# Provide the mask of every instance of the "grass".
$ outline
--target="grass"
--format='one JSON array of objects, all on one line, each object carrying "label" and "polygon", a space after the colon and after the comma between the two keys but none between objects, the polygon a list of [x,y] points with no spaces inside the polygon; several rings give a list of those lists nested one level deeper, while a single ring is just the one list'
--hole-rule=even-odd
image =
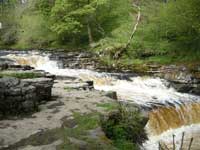
[{"label": "grass", "polygon": [[[78,145],[72,142],[70,142],[69,137],[74,138],[80,141],[82,141],[86,143],[85,147],[86,149],[105,150],[138,150],[138,147],[133,143],[132,142],[125,139],[118,139],[112,140],[108,139],[105,135],[98,135],[97,133],[97,138],[93,138],[89,133],[89,131],[95,130],[100,127],[101,127],[100,115],[99,113],[95,113],[85,114],[74,113],[73,118],[74,116],[74,121],[76,122],[76,126],[74,128],[64,127],[63,129],[64,137],[64,142],[57,148],[60,150],[76,150],[80,149],[80,145]],[[103,104],[99,104],[96,106],[105,108],[108,110],[112,110],[116,108],[115,103],[114,105],[110,103],[107,103]]]},{"label": "grass", "polygon": [[104,150],[110,150],[115,149],[113,145],[111,143],[109,144],[104,141],[100,140],[103,139],[105,139],[109,141],[106,137],[100,137],[100,139],[95,139],[90,137],[89,134],[89,130],[93,130],[99,127],[99,114],[97,113],[93,113],[84,115],[77,113],[74,114],[74,119],[76,123],[77,124],[75,128],[70,128],[66,127],[62,130],[65,134],[65,142],[61,145],[60,145],[58,149],[61,150],[76,150],[80,149],[80,145],[75,144],[70,142],[69,137],[74,138],[81,141],[83,141],[88,144],[86,145],[87,149]]},{"label": "grass", "polygon": [[138,150],[138,147],[132,143],[132,142],[121,139],[120,141],[120,139],[115,141],[114,140],[114,145],[120,150]]},{"label": "grass", "polygon": [[64,91],[65,90],[69,92],[73,90],[73,88],[68,87],[64,87]]},{"label": "grass", "polygon": [[37,73],[29,72],[19,72],[21,73],[15,72],[0,72],[0,78],[5,77],[13,77],[21,79],[29,79],[41,77],[41,74]]},{"label": "grass", "polygon": [[107,112],[108,111],[114,110],[119,108],[119,105],[115,103],[99,103],[101,104],[96,104],[97,108],[98,107],[104,108]]},{"label": "grass", "polygon": [[65,133],[69,136],[77,138],[79,138],[84,135],[86,135],[86,131],[89,130],[97,128],[99,123],[99,119],[98,114],[94,114],[82,115],[78,113],[75,113],[74,115],[74,119],[78,126],[77,127],[72,129],[68,128],[65,128]]},{"label": "grass", "polygon": [[[8,147],[7,149],[15,149],[21,147],[23,147],[29,145],[38,146],[43,145],[47,145],[59,140],[63,140],[63,143],[57,146],[56,150],[77,150],[81,149],[96,150],[138,150],[138,147],[133,143],[129,140],[127,140],[123,138],[117,138],[113,140],[109,139],[103,134],[102,133],[103,131],[99,132],[97,129],[101,128],[101,114],[96,112],[87,114],[74,113],[73,115],[73,119],[69,119],[63,120],[63,124],[62,127],[49,130],[45,130],[35,134],[13,145]],[[98,104],[98,107],[102,107],[107,109],[110,110],[115,110],[115,104],[107,103],[103,104]],[[74,142],[70,139],[74,139],[77,141],[75,142]],[[72,122],[73,126],[70,126]],[[100,133],[102,134],[97,134]]]}]

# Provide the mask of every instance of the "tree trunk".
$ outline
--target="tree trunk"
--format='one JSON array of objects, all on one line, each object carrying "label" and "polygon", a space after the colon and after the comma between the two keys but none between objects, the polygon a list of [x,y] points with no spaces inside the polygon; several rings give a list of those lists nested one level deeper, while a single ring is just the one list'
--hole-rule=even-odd
[{"label": "tree trunk", "polygon": [[[90,26],[90,22],[89,19],[90,21],[90,16],[88,16],[87,24],[88,36],[90,46],[91,46],[93,42],[92,31]],[[90,0],[88,0],[88,6],[90,4]]]},{"label": "tree trunk", "polygon": [[89,44],[91,45],[93,42],[93,38],[91,28],[88,20],[87,26],[88,34]]},{"label": "tree trunk", "polygon": [[141,16],[141,8],[133,3],[134,4],[132,4],[134,8],[135,6],[138,10],[137,18],[136,23],[133,28],[132,32],[128,41],[124,47],[123,47],[118,51],[116,53],[113,58],[115,59],[119,59],[119,57],[121,57],[123,53],[125,53],[130,45],[136,31],[137,31],[137,27],[138,27]]},{"label": "tree trunk", "polygon": [[[92,30],[91,29],[90,23],[89,19],[90,21],[90,17],[89,15],[87,22],[87,24],[88,35],[89,43],[90,47],[93,42]],[[88,6],[90,4],[90,0],[88,0]]]}]

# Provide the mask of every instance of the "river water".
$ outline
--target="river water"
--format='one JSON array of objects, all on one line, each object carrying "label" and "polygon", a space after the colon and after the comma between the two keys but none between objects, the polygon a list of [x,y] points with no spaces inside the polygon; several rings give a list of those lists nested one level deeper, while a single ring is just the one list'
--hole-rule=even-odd
[{"label": "river water", "polygon": [[45,54],[34,52],[29,53],[9,54],[4,57],[14,60],[16,64],[25,65],[29,65],[33,67],[38,70],[43,70],[52,74],[61,76],[65,76],[76,77],[86,81],[90,80],[94,81],[94,87],[96,90],[111,91],[116,91],[120,101],[126,101],[129,103],[135,103],[142,106],[142,107],[151,108],[151,111],[149,111],[149,120],[146,126],[146,131],[147,131],[149,140],[143,144],[144,148],[150,150],[154,150],[158,149],[158,142],[164,143],[169,147],[167,148],[172,148],[172,136],[174,133],[175,137],[176,149],[179,149],[181,141],[182,133],[185,132],[184,144],[183,146],[186,150],[191,138],[195,138],[191,149],[199,150],[200,144],[200,97],[188,94],[179,93],[173,88],[169,84],[166,80],[158,78],[149,77],[133,76],[128,79],[119,79],[116,75],[109,73],[101,73],[89,70],[83,69],[78,69],[60,68],[58,61],[50,60],[50,54]]}]

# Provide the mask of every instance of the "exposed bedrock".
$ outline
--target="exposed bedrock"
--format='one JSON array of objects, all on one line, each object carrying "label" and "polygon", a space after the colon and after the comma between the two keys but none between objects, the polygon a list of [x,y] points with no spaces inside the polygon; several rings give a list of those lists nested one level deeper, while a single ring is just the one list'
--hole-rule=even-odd
[{"label": "exposed bedrock", "polygon": [[91,53],[87,52],[81,53],[83,52],[67,52],[69,53],[63,52],[59,52],[55,53],[54,52],[51,56],[50,54],[50,59],[53,60],[58,61],[61,68],[68,68],[85,69],[94,69],[97,64],[97,56]]},{"label": "exposed bedrock", "polygon": [[[142,66],[137,66],[142,69],[134,69],[136,67],[132,67],[132,69],[127,71],[131,73],[131,76],[136,75],[132,72],[140,74],[142,71],[141,75],[151,75],[163,78],[169,81],[171,84],[177,91],[185,93],[189,93],[197,95],[200,95],[200,67],[196,66],[191,67],[189,68],[184,66],[172,65],[166,65],[168,66],[160,65],[146,65]],[[66,52],[60,53],[61,52],[54,54],[49,57],[53,60],[59,61],[61,66],[61,67],[68,68],[78,68],[93,69],[103,71],[110,71],[108,72],[119,71],[123,72],[125,71],[123,66],[119,68],[117,66],[112,68],[111,70],[106,66],[105,66],[97,61],[98,60],[98,56],[96,56],[90,53],[84,53],[76,52],[64,53]],[[128,76],[127,73],[126,76]]]},{"label": "exposed bedrock", "polygon": [[51,89],[53,85],[53,79],[49,78],[43,78],[25,79],[21,79],[10,77],[2,77],[4,78],[0,78],[0,118],[4,117],[8,115],[17,115],[23,113],[29,113],[37,110],[38,106],[41,101],[49,101],[51,98]]},{"label": "exposed bedrock", "polygon": [[200,68],[196,67],[193,67],[192,70],[182,66],[170,65],[172,66],[161,66],[163,67],[157,66],[149,66],[148,73],[152,74],[159,77],[163,78],[167,80],[171,83],[171,86],[175,88],[177,91],[185,93],[189,93],[197,95],[200,95]]}]

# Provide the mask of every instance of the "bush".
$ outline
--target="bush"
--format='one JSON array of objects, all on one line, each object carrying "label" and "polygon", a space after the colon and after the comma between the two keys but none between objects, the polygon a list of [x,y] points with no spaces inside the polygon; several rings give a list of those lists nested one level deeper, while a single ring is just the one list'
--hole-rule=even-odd
[{"label": "bush", "polygon": [[50,46],[50,44],[54,41],[55,41],[56,36],[52,33],[48,27],[48,22],[44,17],[37,14],[38,15],[32,15],[28,14],[30,15],[24,15],[23,18],[20,19],[20,24],[21,30],[18,34],[18,38],[19,40],[17,44],[17,47],[21,48],[27,48],[25,47],[31,48],[29,47],[41,48]]},{"label": "bush", "polygon": [[11,27],[11,28],[6,30],[6,32],[4,32],[1,36],[1,40],[3,45],[11,45],[15,44],[15,43],[17,40],[17,31],[16,27]]},{"label": "bush", "polygon": [[101,126],[107,137],[115,141],[124,140],[137,144],[140,144],[144,142],[147,138],[144,128],[147,122],[147,119],[141,116],[140,113],[134,108],[133,110],[133,107],[129,107],[128,109],[124,107],[121,107],[120,109],[116,111],[110,112],[108,116],[106,116],[102,117],[101,122]]}]

